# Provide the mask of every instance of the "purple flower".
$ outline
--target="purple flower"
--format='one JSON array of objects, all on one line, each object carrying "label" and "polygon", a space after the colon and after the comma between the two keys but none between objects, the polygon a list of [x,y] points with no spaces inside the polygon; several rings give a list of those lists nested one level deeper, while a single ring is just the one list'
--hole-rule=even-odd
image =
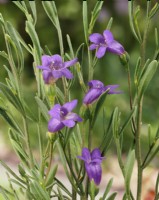
[{"label": "purple flower", "polygon": [[96,56],[98,58],[99,58],[103,57],[106,52],[106,51],[119,55],[123,54],[125,51],[123,47],[120,43],[115,40],[114,39],[113,35],[112,35],[111,31],[107,30],[105,30],[102,35],[98,33],[94,33],[89,36],[89,39],[93,44],[90,45],[89,49],[92,50],[97,49]]},{"label": "purple flower", "polygon": [[106,90],[110,90],[108,92],[108,94],[118,94],[122,92],[120,91],[115,91],[116,88],[118,88],[118,85],[110,85],[104,86],[104,85],[101,81],[97,80],[91,80],[89,83],[88,81],[89,89],[85,96],[83,100],[83,103],[87,105],[90,104],[91,104],[99,98],[101,94],[102,95]]},{"label": "purple flower", "polygon": [[101,163],[104,158],[105,157],[101,157],[101,153],[99,149],[97,148],[95,148],[91,153],[88,148],[83,148],[82,152],[82,156],[78,156],[79,159],[83,160],[85,164],[85,168],[88,176],[91,182],[92,178],[97,186],[98,185],[99,185],[101,181],[101,177],[102,173]]},{"label": "purple flower", "polygon": [[43,74],[43,78],[46,84],[50,84],[55,82],[57,79],[62,77],[63,76],[69,79],[72,79],[73,77],[72,73],[67,69],[69,67],[73,65],[77,62],[77,58],[74,59],[66,62],[63,62],[61,56],[57,54],[52,56],[44,55],[42,57],[42,65],[40,66],[36,66],[40,69],[42,69]]},{"label": "purple flower", "polygon": [[76,113],[70,112],[76,107],[77,103],[77,100],[74,100],[70,102],[65,103],[62,107],[60,104],[53,105],[55,106],[49,111],[49,116],[50,114],[51,118],[48,124],[48,128],[49,132],[53,132],[53,133],[58,131],[62,129],[62,128],[66,126],[69,127],[73,127],[75,126],[75,122],[81,122],[82,120]]}]

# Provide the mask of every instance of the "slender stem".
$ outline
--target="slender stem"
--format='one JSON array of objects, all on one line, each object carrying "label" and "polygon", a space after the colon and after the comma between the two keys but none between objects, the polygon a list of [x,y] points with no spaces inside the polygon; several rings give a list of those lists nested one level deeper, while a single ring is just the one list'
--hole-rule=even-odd
[{"label": "slender stem", "polygon": [[91,152],[92,140],[92,126],[91,119],[89,119],[89,124],[88,137],[88,148]]},{"label": "slender stem", "polygon": [[[142,175],[143,171],[142,166],[141,149],[141,138],[140,140],[141,135],[141,131],[142,115],[142,111],[143,97],[140,99],[138,99],[138,105],[137,122],[136,140],[136,155],[138,171],[137,189],[137,195],[136,199],[139,200],[141,200],[142,190]],[[143,38],[141,46],[141,68],[143,68],[145,64],[145,60],[146,46],[148,33],[150,20],[149,15],[150,3],[151,2],[147,1],[147,9],[146,22],[144,32]]]},{"label": "slender stem", "polygon": [[127,65],[127,69],[128,83],[129,89],[129,93],[130,101],[129,99],[130,103],[130,108],[132,111],[133,106],[132,101],[132,92],[131,85],[131,81],[130,68],[128,63]]},{"label": "slender stem", "polygon": [[93,78],[93,70],[94,72],[93,68],[92,59],[92,54],[89,49],[89,46],[88,48],[88,64],[89,68],[88,75],[88,81],[92,80]]},{"label": "slender stem", "polygon": [[53,151],[53,146],[54,142],[51,138],[50,143],[50,150],[49,161],[49,165],[47,170],[46,175],[45,181],[47,181],[48,176],[51,168],[52,161]]},{"label": "slender stem", "polygon": [[[115,141],[116,146],[117,150],[117,152],[118,162],[123,175],[124,178],[125,176],[125,169],[124,164],[122,158],[121,150],[119,138],[116,138]],[[131,195],[131,191],[127,189],[126,188],[126,196],[127,200],[131,200],[131,196],[129,195]],[[125,183],[125,187],[127,188],[126,185],[126,181]]]},{"label": "slender stem", "polygon": [[24,133],[25,131],[26,143],[27,147],[30,160],[30,166],[32,169],[34,165],[34,161],[32,152],[30,144],[30,136],[28,130],[27,119],[23,117]]},{"label": "slender stem", "polygon": [[[150,21],[148,14],[148,10],[147,8],[147,12],[146,23],[144,33],[143,40],[141,46],[141,67],[143,67],[145,63],[145,58],[146,46],[148,33]],[[149,1],[146,2],[149,3]]]},{"label": "slender stem", "polygon": [[[130,108],[132,111],[133,107],[132,93],[131,78],[130,71],[129,62],[127,65],[127,70],[128,82],[129,92],[129,96],[130,100],[129,98],[130,104]],[[133,133],[135,134],[136,130],[135,121],[133,117],[132,118]]]},{"label": "slender stem", "polygon": [[136,199],[139,200],[141,200],[142,186],[142,171],[143,173],[142,166],[141,151],[141,142],[140,137],[141,133],[141,129],[142,113],[142,106],[143,98],[140,98],[142,99],[138,102],[138,106],[137,121],[137,125],[136,140],[136,156],[137,160],[138,172],[137,189],[137,195]]},{"label": "slender stem", "polygon": [[73,187],[72,188],[72,200],[76,200],[77,196],[77,194]]},{"label": "slender stem", "polygon": [[146,155],[142,165],[143,170],[146,166],[145,165],[145,164],[148,158],[148,157],[150,154],[156,142],[156,139],[150,147],[147,154]]},{"label": "slender stem", "polygon": [[89,183],[89,178],[87,176],[86,183],[85,195],[84,199],[87,200],[88,199],[89,185],[90,181]]},{"label": "slender stem", "polygon": [[117,154],[119,165],[121,169],[123,175],[125,178],[125,169],[122,159],[121,151],[119,139],[115,139],[115,142],[117,150]]},{"label": "slender stem", "polygon": [[67,80],[63,77],[62,76],[62,80],[64,92],[64,100],[65,102],[69,101],[69,97],[68,86]]}]

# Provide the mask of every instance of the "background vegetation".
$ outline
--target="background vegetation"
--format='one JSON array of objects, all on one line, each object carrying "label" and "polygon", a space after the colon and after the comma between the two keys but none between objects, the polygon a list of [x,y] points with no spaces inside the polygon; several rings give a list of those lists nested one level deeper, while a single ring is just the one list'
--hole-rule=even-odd
[{"label": "background vegetation", "polygon": [[[113,17],[113,24],[111,30],[113,32],[114,36],[124,47],[130,55],[131,59],[130,67],[133,74],[133,72],[136,64],[140,49],[135,39],[130,30],[128,15],[127,0],[115,0],[111,1],[105,1],[103,8],[93,31],[95,32],[102,33],[111,17]],[[123,94],[116,96],[109,96],[105,103],[107,116],[108,120],[114,107],[117,105],[122,113],[121,119],[125,117],[123,112],[130,108],[129,107],[127,82],[127,78],[125,70],[122,66],[118,57],[112,54],[107,53],[103,58],[99,60],[98,64],[95,70],[95,74],[94,79],[99,79],[105,83],[105,85],[112,84],[119,84]],[[82,1],[78,0],[70,0],[66,1],[58,0],[56,3],[60,20],[64,41],[66,41],[66,34],[70,35],[75,51],[79,46],[80,44],[84,42],[84,38],[82,16]],[[148,89],[146,97],[144,100],[143,121],[143,145],[148,145],[144,143],[144,139],[147,135],[147,124],[150,123],[155,131],[159,123],[159,75],[159,68],[156,74],[152,81],[153,82]],[[60,53],[58,44],[57,35],[55,30],[45,13],[43,9],[40,0],[37,4],[38,16],[37,25],[36,29],[40,39],[41,45],[44,49],[46,45],[50,50],[52,54],[58,54]],[[27,43],[32,43],[25,31],[25,18],[23,14],[12,2],[6,1],[2,4],[0,0],[0,13],[2,13],[3,17],[12,23],[26,42]],[[25,51],[25,70],[23,76],[23,81],[24,93],[30,102],[30,107],[34,108],[35,106],[33,94],[36,88],[34,77],[32,64],[33,60],[31,56]],[[148,38],[147,53],[147,58],[151,58],[153,55],[155,50],[154,39],[154,32],[150,30]],[[143,27],[146,12],[145,8],[146,4],[140,0],[139,3],[141,12],[138,17],[140,22],[141,32]],[[4,82],[7,75],[3,65],[6,64],[4,59],[0,56],[0,80]],[[98,118],[98,119],[94,133],[99,139],[102,134],[102,130],[101,126],[102,116]],[[7,127],[3,120],[0,117],[0,134],[7,138]],[[6,49],[3,34],[0,28],[0,52]],[[79,98],[82,102],[83,94],[79,97],[78,86],[75,82],[73,94],[73,98]],[[90,17],[92,8],[94,6],[95,0],[89,0],[89,11]],[[154,26],[159,28],[158,15],[156,15],[153,19]],[[32,130],[33,144],[36,148],[36,138],[34,136],[34,124]],[[129,137],[132,137],[127,129],[127,141],[124,150],[129,144]],[[64,45],[65,51],[69,51],[67,41]],[[87,65],[83,70],[85,77],[87,74]],[[82,52],[79,53],[79,61],[82,56]],[[86,64],[87,62],[87,58],[84,53]],[[157,2],[152,0],[152,5]]]}]

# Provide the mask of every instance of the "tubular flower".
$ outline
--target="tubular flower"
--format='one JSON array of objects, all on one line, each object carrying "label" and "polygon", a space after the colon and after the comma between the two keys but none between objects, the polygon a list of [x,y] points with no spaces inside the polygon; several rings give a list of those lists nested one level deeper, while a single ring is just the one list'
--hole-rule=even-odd
[{"label": "tubular flower", "polygon": [[89,36],[89,38],[90,42],[94,43],[90,45],[89,49],[92,50],[93,50],[97,49],[96,56],[98,58],[100,58],[104,56],[106,52],[106,51],[110,52],[114,54],[120,55],[124,53],[125,52],[124,48],[120,43],[115,40],[114,39],[113,35],[112,35],[111,31],[107,30],[105,30],[102,35],[98,33],[94,33]]},{"label": "tubular flower", "polygon": [[98,148],[95,148],[91,153],[88,148],[83,148],[82,153],[82,155],[77,157],[82,160],[83,160],[85,164],[85,168],[88,176],[91,182],[92,178],[97,186],[98,185],[99,185],[101,181],[102,172],[101,163],[104,158],[104,157],[101,156],[101,152],[100,151]]},{"label": "tubular flower", "polygon": [[53,108],[49,111],[49,114],[51,117],[50,121],[48,123],[48,130],[53,133],[58,131],[62,129],[62,128],[66,126],[69,127],[73,127],[75,126],[75,122],[81,122],[82,120],[81,116],[80,118],[76,113],[70,112],[76,107],[77,103],[77,100],[74,100],[70,102],[65,103],[62,107],[60,104],[55,104]]},{"label": "tubular flower", "polygon": [[42,71],[44,81],[46,84],[50,84],[54,83],[57,79],[62,77],[63,76],[67,78],[68,79],[72,79],[73,77],[72,73],[67,69],[69,67],[75,64],[78,60],[76,57],[75,59],[65,62],[63,62],[61,56],[57,54],[56,54],[52,56],[44,55],[42,57],[42,64],[41,66],[37,66],[37,68],[41,69]]},{"label": "tubular flower", "polygon": [[108,94],[118,94],[122,92],[120,91],[116,91],[114,90],[120,86],[116,85],[110,85],[104,86],[104,85],[101,81],[97,80],[91,80],[89,83],[88,81],[89,89],[85,96],[84,95],[83,103],[87,105],[90,104],[91,104],[99,98],[100,96],[101,95],[108,90]]}]

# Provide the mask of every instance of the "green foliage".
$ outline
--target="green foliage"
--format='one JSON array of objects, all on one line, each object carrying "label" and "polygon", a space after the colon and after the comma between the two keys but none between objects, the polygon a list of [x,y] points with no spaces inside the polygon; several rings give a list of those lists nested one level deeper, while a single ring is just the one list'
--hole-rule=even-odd
[{"label": "green foliage", "polygon": [[[77,199],[78,196],[85,200],[89,197],[93,200],[97,197],[99,190],[96,186],[94,181],[88,179],[88,166],[98,164],[88,160],[81,161],[76,157],[81,154],[82,147],[87,146],[91,152],[93,146],[99,147],[103,156],[107,153],[112,143],[116,149],[118,161],[124,179],[125,187],[125,192],[123,199],[133,200],[134,198],[131,192],[131,178],[133,174],[135,160],[137,163],[138,177],[137,184],[137,192],[136,199],[141,200],[142,178],[142,174],[144,170],[158,153],[159,149],[159,127],[155,133],[148,124],[148,135],[146,138],[148,145],[148,150],[142,156],[142,122],[144,121],[143,108],[143,98],[148,99],[147,94],[152,94],[155,90],[156,86],[153,81],[159,79],[155,77],[158,67],[159,47],[158,36],[158,29],[154,19],[159,9],[159,3],[153,4],[147,0],[146,5],[146,13],[141,5],[136,5],[134,0],[128,2],[128,9],[129,21],[131,32],[129,31],[125,34],[124,28],[125,22],[119,26],[117,22],[123,23],[115,15],[109,19],[108,18],[102,22],[102,12],[104,15],[105,1],[91,1],[84,1],[80,3],[76,1],[62,2],[66,7],[66,13],[62,12],[63,8],[60,1],[42,1],[41,3],[34,1],[14,1],[15,7],[21,11],[25,21],[21,17],[17,21],[17,25],[5,19],[4,14],[0,14],[0,22],[4,39],[5,46],[0,52],[0,56],[4,59],[3,68],[6,78],[2,78],[0,85],[0,114],[7,123],[9,127],[9,140],[20,161],[18,168],[19,174],[17,174],[0,159],[0,164],[5,168],[8,173],[9,190],[0,185],[0,192],[5,199],[21,199],[21,195],[28,199],[35,199],[48,200],[55,197],[59,199]],[[79,100],[79,109],[83,118],[83,123],[73,128],[66,127],[55,133],[51,133],[45,130],[48,124],[49,118],[48,112],[55,103],[64,104],[75,97]],[[52,85],[46,85],[43,80],[41,72],[37,67],[41,64],[41,56],[47,54],[51,55],[58,54],[59,51],[63,60],[78,57],[78,61],[71,70],[75,78],[71,81],[63,77]],[[113,30],[118,38],[123,38],[123,43],[126,50],[120,57],[121,63],[106,51],[107,55],[99,61],[94,54],[89,49],[89,35],[94,32],[103,32],[104,28]],[[123,95],[117,95],[120,97],[107,97],[108,91],[104,92],[99,98],[94,105],[82,105],[82,99],[87,90],[86,82],[95,79],[101,79],[105,80],[109,81],[119,83],[125,95],[121,101]],[[62,180],[57,179],[58,164],[52,163],[53,154],[58,152],[64,171],[71,186],[71,190],[64,185]],[[30,99],[25,91],[25,79],[26,71],[30,70],[28,66],[31,62],[34,86],[32,98]],[[110,179],[100,199],[112,200],[116,198],[118,192],[110,193],[113,183],[113,179]],[[125,150],[126,162],[122,157],[126,139],[129,139],[131,145]],[[36,137],[36,149],[40,155],[36,160],[35,153],[32,144],[33,137]],[[154,33],[154,38],[149,36],[150,23],[152,25]],[[155,191],[157,200],[159,178],[157,177]],[[41,38],[40,24],[46,35],[44,38]],[[52,27],[53,34],[52,39],[47,36]],[[22,22],[22,30],[18,30],[18,24]],[[78,8],[70,8],[70,2]],[[76,16],[74,10],[81,11]],[[128,55],[129,48],[133,53]],[[128,84],[126,84],[126,74],[128,78]],[[140,20],[144,15],[146,20]],[[72,18],[70,11],[77,21]],[[106,62],[108,67],[99,67],[105,65]],[[123,65],[123,70],[120,69],[120,65]],[[47,25],[50,18],[51,24]],[[117,65],[119,69],[112,67]],[[120,73],[118,77],[116,75],[118,71]],[[136,42],[132,39],[134,35]],[[97,132],[96,137],[93,132]],[[30,58],[28,63],[27,56]],[[147,44],[150,40],[150,46]],[[129,132],[131,137],[127,136]],[[16,190],[15,187],[21,190]],[[28,77],[29,81],[32,79]],[[150,119],[151,113],[148,118]]]}]

